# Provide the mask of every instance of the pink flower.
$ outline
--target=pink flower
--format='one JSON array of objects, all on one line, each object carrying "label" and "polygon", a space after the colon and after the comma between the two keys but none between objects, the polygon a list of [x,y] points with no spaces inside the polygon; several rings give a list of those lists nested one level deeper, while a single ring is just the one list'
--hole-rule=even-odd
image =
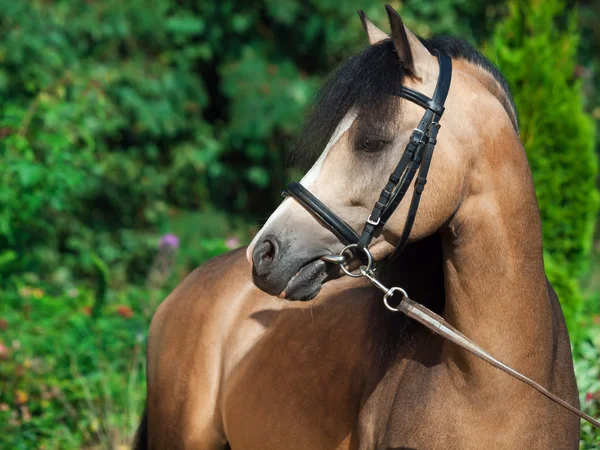
[{"label": "pink flower", "polygon": [[2,342],[0,342],[0,360],[4,360],[8,358],[9,354],[9,348]]},{"label": "pink flower", "polygon": [[225,242],[225,246],[229,249],[232,250],[238,248],[240,245],[240,241],[237,237],[231,236],[233,237],[228,237]]},{"label": "pink flower", "polygon": [[589,391],[586,395],[585,400],[589,402],[593,400],[594,398],[594,394],[590,392]]},{"label": "pink flower", "polygon": [[176,249],[179,247],[179,239],[175,234],[169,233],[162,236],[159,243],[159,248],[163,248]]}]

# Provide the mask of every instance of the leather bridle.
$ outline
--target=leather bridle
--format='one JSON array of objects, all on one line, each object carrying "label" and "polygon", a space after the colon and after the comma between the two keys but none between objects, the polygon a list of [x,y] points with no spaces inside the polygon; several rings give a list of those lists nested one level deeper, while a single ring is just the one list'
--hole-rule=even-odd
[{"label": "leather bridle", "polygon": [[[383,300],[386,307],[391,311],[404,313],[409,317],[491,365],[535,389],[546,397],[600,429],[600,422],[557,396],[539,384],[495,358],[449,324],[445,320],[422,305],[410,299],[405,291],[399,287],[388,288],[377,279],[373,267],[373,260],[368,247],[373,238],[380,235],[385,225],[404,197],[418,170],[413,194],[401,237],[390,259],[396,258],[406,246],[417,212],[421,196],[427,181],[427,177],[440,126],[439,121],[442,116],[451,81],[452,64],[450,57],[441,51],[433,51],[438,58],[440,70],[433,98],[407,87],[402,87],[394,94],[413,102],[426,110],[417,127],[413,131],[401,159],[390,176],[363,228],[360,236],[342,219],[298,182],[293,182],[281,193],[286,197],[292,197],[321,223],[329,228],[346,247],[336,256],[332,255],[322,256],[322,260],[337,264],[346,275],[353,277],[366,277],[378,289],[384,293]],[[366,264],[360,266],[358,274],[350,272],[346,266],[346,254],[348,250],[356,251],[359,256],[366,256]],[[388,300],[397,293],[402,294],[402,299],[397,306],[391,306]]]},{"label": "leather bridle", "polygon": [[342,219],[298,182],[292,182],[281,194],[286,197],[292,197],[321,223],[330,229],[344,245],[356,244],[357,253],[362,254],[367,249],[372,240],[380,235],[386,223],[400,204],[413,180],[417,176],[408,213],[400,239],[390,258],[395,259],[403,250],[406,245],[416,217],[422,193],[425,187],[433,153],[437,142],[437,136],[440,126],[439,121],[444,113],[444,105],[450,87],[452,74],[452,64],[450,56],[436,49],[434,53],[439,63],[439,74],[434,93],[432,98],[410,88],[402,86],[394,94],[425,108],[425,112],[420,122],[413,132],[399,162],[389,178],[365,224],[360,236]]}]

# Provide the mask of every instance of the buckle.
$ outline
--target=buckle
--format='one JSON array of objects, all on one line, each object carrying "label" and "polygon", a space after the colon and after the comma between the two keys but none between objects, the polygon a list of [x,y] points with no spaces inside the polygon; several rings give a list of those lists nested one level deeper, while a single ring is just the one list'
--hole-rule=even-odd
[{"label": "buckle", "polygon": [[423,142],[423,139],[425,135],[425,132],[418,128],[415,128],[411,136],[411,141],[417,144]]},{"label": "buckle", "polygon": [[377,219],[377,221],[373,221],[371,218],[371,216],[370,214],[366,222],[371,225],[374,226],[375,226],[379,225],[380,221],[380,218]]}]

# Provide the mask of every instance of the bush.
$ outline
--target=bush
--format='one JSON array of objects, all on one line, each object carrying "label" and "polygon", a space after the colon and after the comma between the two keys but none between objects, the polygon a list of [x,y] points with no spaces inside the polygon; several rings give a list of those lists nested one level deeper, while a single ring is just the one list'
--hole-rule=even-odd
[{"label": "bush", "polygon": [[[600,357],[600,322],[596,325],[584,331],[582,330],[583,337],[574,350],[574,355],[575,359],[574,363],[580,395],[581,409],[594,418],[600,417],[600,368],[598,364]],[[580,450],[595,450],[600,448],[600,433],[589,423],[582,421],[581,432]]]},{"label": "bush", "polygon": [[[128,2],[57,2],[53,3],[0,1],[0,22],[4,31],[0,47],[0,92],[4,105],[0,121],[3,138],[0,154],[3,182],[0,187],[0,248],[10,247],[19,256],[0,268],[4,274],[28,271],[62,278],[74,271],[76,276],[93,276],[95,270],[91,255],[96,253],[116,272],[149,265],[158,230],[165,227],[172,206],[203,208],[209,203],[207,179],[222,149],[215,137],[212,127],[201,118],[208,101],[203,81],[195,72],[196,64],[206,58],[197,40],[204,27],[204,21],[189,14],[168,14],[168,2],[160,2],[151,8],[139,0]],[[197,60],[187,60],[189,52],[196,52]]]},{"label": "bush", "polygon": [[575,328],[583,297],[579,288],[573,281],[581,277],[589,263],[595,222],[598,209],[598,194],[595,184],[598,173],[597,158],[594,151],[594,127],[591,118],[585,114],[580,82],[575,77],[575,71],[578,37],[575,14],[569,14],[566,23],[561,23],[565,13],[565,4],[559,0],[551,0],[543,3],[536,1],[509,1],[510,15],[498,26],[485,52],[500,68],[512,89],[520,118],[520,134],[531,166],[542,217],[544,243],[548,276],[561,299],[572,332]]},{"label": "bush", "polygon": [[130,290],[127,296],[112,297],[101,318],[94,320],[91,316],[93,300],[89,293],[72,290],[53,295],[38,287],[22,286],[18,293],[1,295],[3,303],[0,318],[0,448],[19,450],[35,449],[78,449],[96,445],[100,448],[127,448],[135,431],[145,399],[145,344],[149,315],[145,308],[148,293]]},{"label": "bush", "polygon": [[[141,282],[150,266],[159,231],[167,232],[182,211],[193,210],[205,215],[216,209],[251,220],[268,215],[280,200],[279,193],[286,181],[285,148],[301,122],[304,111],[325,72],[366,43],[356,12],[365,2],[245,2],[225,0],[219,2],[156,0],[150,9],[144,0],[24,2],[0,0],[0,24],[4,33],[0,45],[0,163],[2,179],[0,186],[0,249],[12,248],[11,253],[0,253],[0,278],[31,271],[55,281],[95,276],[94,254],[110,266],[113,283]],[[420,2],[409,2],[402,8],[409,22],[425,35],[434,30],[463,34],[470,30],[462,15],[470,10],[470,0],[444,0],[423,8]],[[381,4],[369,11],[376,20],[383,20],[386,14]]]}]

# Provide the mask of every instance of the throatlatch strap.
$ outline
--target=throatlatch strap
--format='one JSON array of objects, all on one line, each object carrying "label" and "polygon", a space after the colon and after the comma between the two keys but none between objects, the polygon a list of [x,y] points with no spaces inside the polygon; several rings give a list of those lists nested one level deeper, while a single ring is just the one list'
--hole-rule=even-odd
[{"label": "throatlatch strap", "polygon": [[402,253],[408,241],[409,236],[417,214],[419,203],[421,199],[421,195],[427,182],[427,176],[430,166],[435,145],[437,141],[437,136],[439,129],[439,124],[435,123],[432,126],[431,135],[426,149],[424,159],[419,171],[415,185],[407,217],[399,243],[389,259],[393,261]]}]

